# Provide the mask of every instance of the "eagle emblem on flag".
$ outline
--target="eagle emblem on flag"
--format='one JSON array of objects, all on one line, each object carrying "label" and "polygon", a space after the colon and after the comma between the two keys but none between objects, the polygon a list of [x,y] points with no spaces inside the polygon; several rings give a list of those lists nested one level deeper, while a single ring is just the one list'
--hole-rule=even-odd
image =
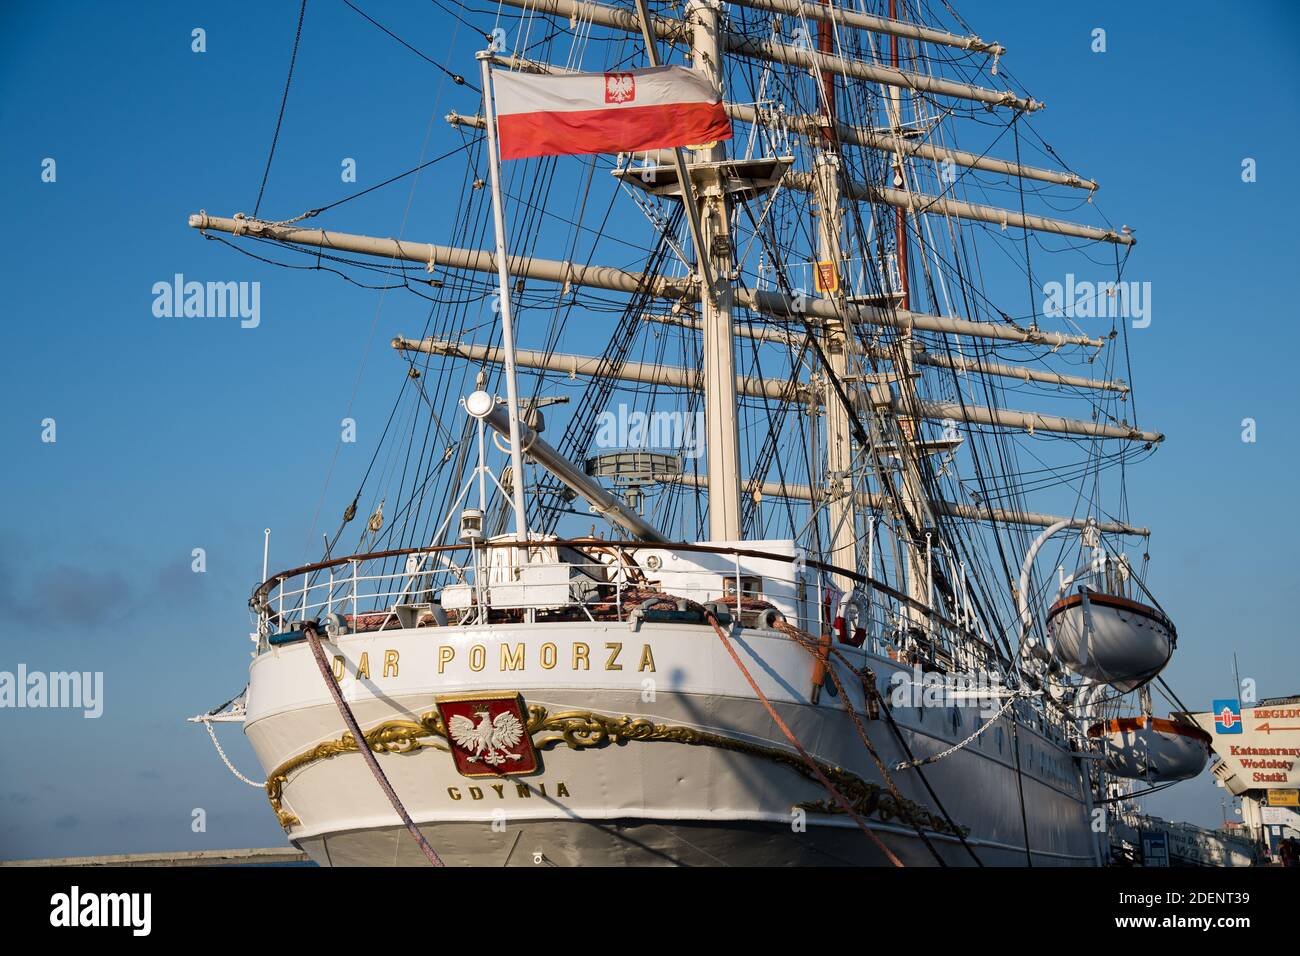
[{"label": "eagle emblem on flag", "polygon": [[605,99],[606,103],[622,104],[634,100],[635,96],[635,77],[630,73],[605,73]]},{"label": "eagle emblem on flag", "polygon": [[437,699],[437,708],[443,719],[448,741],[458,772],[467,777],[508,776],[533,773],[538,767],[538,757],[526,730],[527,718],[521,695],[487,695],[477,694],[444,696]]}]

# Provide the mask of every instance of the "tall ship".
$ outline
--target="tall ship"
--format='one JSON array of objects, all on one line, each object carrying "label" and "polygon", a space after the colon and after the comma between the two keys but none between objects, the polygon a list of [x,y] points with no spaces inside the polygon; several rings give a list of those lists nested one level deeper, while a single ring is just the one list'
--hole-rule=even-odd
[{"label": "tall ship", "polygon": [[[484,35],[445,64],[451,108],[416,167],[360,194],[421,178],[420,201],[446,205],[449,236],[383,238],[391,224],[350,220],[349,197],[308,210],[189,216],[192,228],[274,264],[316,269],[303,283],[382,273],[415,304],[386,361],[397,398],[363,481],[336,502],[340,518],[314,563],[265,573],[251,595],[254,646],[246,691],[198,720],[241,725],[267,777],[261,786],[289,840],[323,865],[815,865],[1090,866],[1109,862],[1111,807],[1200,772],[1208,757],[1207,735],[1189,722],[1161,673],[1176,650],[1176,626],[1146,587],[1148,529],[1130,519],[1126,478],[1164,439],[1136,416],[1128,342],[1141,319],[1141,284],[1126,278],[1135,236],[1100,213],[1095,180],[1073,171],[1031,125],[1042,105],[1008,72],[1006,49],[980,37],[950,8],[899,2],[502,0],[497,17],[459,4],[447,11]],[[399,23],[357,20],[412,46]]]}]

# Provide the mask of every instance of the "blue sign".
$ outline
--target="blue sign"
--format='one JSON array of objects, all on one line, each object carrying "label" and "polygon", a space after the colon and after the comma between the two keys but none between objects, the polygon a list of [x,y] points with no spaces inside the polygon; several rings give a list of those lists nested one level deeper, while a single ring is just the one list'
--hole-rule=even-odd
[{"label": "blue sign", "polygon": [[1141,831],[1142,865],[1146,867],[1169,867],[1170,863],[1169,858],[1167,834],[1159,831]]},{"label": "blue sign", "polygon": [[1238,699],[1222,699],[1213,701],[1212,706],[1216,734],[1242,734],[1242,720],[1240,703]]}]

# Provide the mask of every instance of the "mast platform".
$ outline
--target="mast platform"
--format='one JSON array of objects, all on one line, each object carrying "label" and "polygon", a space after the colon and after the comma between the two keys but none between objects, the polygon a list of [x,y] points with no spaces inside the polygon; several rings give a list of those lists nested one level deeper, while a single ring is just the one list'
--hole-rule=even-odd
[{"label": "mast platform", "polygon": [[[692,184],[701,192],[712,189],[736,199],[748,200],[776,187],[794,162],[792,155],[753,159],[730,159],[712,162],[690,163],[688,169]],[[615,178],[657,196],[681,198],[682,192],[679,174],[675,164],[617,168],[611,171]]]}]

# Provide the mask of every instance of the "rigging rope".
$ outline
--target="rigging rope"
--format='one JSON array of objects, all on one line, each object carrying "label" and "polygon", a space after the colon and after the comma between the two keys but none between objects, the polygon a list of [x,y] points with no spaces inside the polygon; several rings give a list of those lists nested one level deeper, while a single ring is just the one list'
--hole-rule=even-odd
[{"label": "rigging rope", "polygon": [[[924,832],[922,825],[916,820],[866,732],[843,684],[835,670],[827,661],[825,670],[836,687],[840,699],[853,724],[860,739],[872,758],[883,780],[920,839],[942,868],[948,865]],[[823,650],[810,635],[782,620],[776,623],[775,628],[795,641],[811,653],[817,660],[826,660]],[[870,709],[874,687],[874,671],[864,665],[864,671],[858,672],[862,681],[864,699]],[[982,865],[977,857],[977,864]]]},{"label": "rigging rope", "polygon": [[398,43],[438,69],[458,85],[466,86],[478,93],[478,88],[461,76],[434,60],[382,25],[348,0],[343,0],[344,4]]},{"label": "rigging rope", "polygon": [[726,650],[778,728],[797,751],[821,784],[841,808],[876,845],[894,867],[902,868],[904,864],[865,823],[825,775],[816,762],[808,753],[772,705],[740,658],[715,615],[705,608],[705,615]]},{"label": "rigging rope", "polygon": [[[919,765],[914,768],[919,778],[951,830],[956,833],[967,852],[979,867],[984,865],[966,839],[964,830],[953,820]],[[909,759],[913,760],[914,756],[895,719],[886,700],[875,686],[865,689],[869,696],[872,692],[880,710],[884,715],[897,742]],[[839,649],[832,646],[829,651],[829,655],[834,657],[850,670],[856,670]],[[819,649],[805,644],[805,649],[820,654]],[[828,667],[827,671],[834,681],[836,676],[833,669]],[[843,694],[842,685],[837,683],[837,687]]]},{"label": "rigging rope", "polygon": [[298,17],[296,31],[283,93],[275,128],[254,211],[254,218],[258,215],[265,188],[267,183],[283,120],[301,37],[303,23],[307,4],[307,0],[302,0]]}]

